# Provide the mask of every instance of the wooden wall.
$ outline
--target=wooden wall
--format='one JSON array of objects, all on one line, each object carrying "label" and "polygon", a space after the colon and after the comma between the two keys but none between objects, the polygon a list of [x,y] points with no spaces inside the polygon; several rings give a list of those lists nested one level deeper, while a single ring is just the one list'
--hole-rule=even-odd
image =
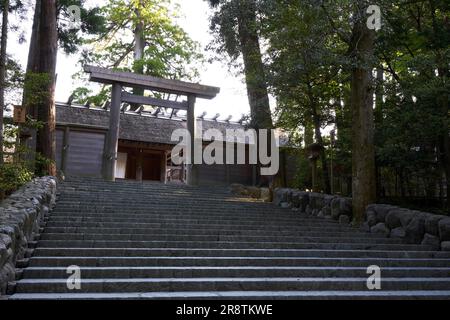
[{"label": "wooden wall", "polygon": [[[198,179],[199,185],[228,185],[236,183],[247,185],[253,185],[253,166],[248,164],[244,165],[239,165],[236,164],[232,165],[198,165]],[[246,147],[246,153],[247,163],[249,157],[248,155],[249,151]],[[237,147],[235,147],[235,158],[237,153]],[[225,153],[223,158],[226,158],[226,154]],[[224,160],[224,164],[226,160]]]},{"label": "wooden wall", "polygon": [[[56,141],[57,149],[56,155],[57,169],[63,171],[65,175],[84,176],[102,177],[103,154],[106,136],[106,132],[101,130],[77,128],[71,128],[68,132],[65,127],[58,127],[56,133]],[[238,183],[246,185],[252,185],[253,181],[253,165],[198,165],[198,180],[200,185],[228,185],[234,183]],[[147,170],[147,176],[143,176],[144,180],[159,180],[161,168],[159,158],[149,159],[145,166],[149,168],[154,166],[155,172]],[[122,147],[118,151],[129,153],[127,168],[127,179],[136,179],[136,175],[129,173],[135,171],[136,162],[133,164],[133,157],[130,157],[130,152]],[[69,147],[64,151],[63,147],[66,142]]]},{"label": "wooden wall", "polygon": [[253,173],[252,166],[248,165],[198,165],[198,180],[200,185],[227,185],[231,184],[236,183],[247,185],[251,185],[253,181]]},{"label": "wooden wall", "polygon": [[[63,128],[58,128],[56,134],[57,155],[56,157],[58,169],[63,171],[65,175],[85,176],[102,177],[103,154],[106,136],[105,132],[71,129],[67,133]],[[67,142],[68,148],[64,149],[64,141]],[[63,152],[66,152],[65,162],[63,159],[64,157]],[[65,134],[70,135],[66,138]],[[66,167],[64,171],[64,166]]]}]

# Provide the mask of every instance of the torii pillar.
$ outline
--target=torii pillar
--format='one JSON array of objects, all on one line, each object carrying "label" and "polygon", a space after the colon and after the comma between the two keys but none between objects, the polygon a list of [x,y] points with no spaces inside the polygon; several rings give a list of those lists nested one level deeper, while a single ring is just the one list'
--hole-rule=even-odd
[{"label": "torii pillar", "polygon": [[192,95],[189,95],[188,98],[187,122],[187,128],[189,132],[190,136],[191,153],[190,156],[190,163],[187,167],[187,185],[198,185],[198,169],[195,163],[195,150],[196,128],[195,105],[196,101],[196,97]]}]

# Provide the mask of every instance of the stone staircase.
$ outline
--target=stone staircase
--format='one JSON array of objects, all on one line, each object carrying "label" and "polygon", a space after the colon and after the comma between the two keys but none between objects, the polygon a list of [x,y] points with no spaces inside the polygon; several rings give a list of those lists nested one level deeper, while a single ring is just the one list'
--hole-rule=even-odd
[{"label": "stone staircase", "polygon": [[[422,298],[450,299],[450,252],[434,252],[425,246],[407,245],[398,240],[364,233],[330,220],[317,219],[264,203],[232,196],[222,187],[191,187],[149,183],[121,182],[111,183],[94,179],[71,178],[59,185],[57,206],[50,216],[30,259],[21,263],[22,269],[14,287],[15,293],[9,297],[13,300],[30,299],[251,299],[390,299]],[[381,266],[382,290],[370,291],[367,286],[367,268],[372,265]],[[67,284],[69,266],[79,266],[81,270],[81,290],[69,290]]]}]

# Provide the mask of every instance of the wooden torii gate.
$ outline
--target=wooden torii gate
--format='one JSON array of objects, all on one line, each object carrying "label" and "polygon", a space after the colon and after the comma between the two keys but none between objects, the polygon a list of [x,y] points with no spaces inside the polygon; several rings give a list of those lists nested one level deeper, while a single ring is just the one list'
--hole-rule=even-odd
[{"label": "wooden torii gate", "polygon": [[[192,150],[194,150],[196,124],[195,109],[196,98],[211,99],[215,98],[220,91],[220,88],[191,83],[175,80],[165,79],[144,75],[127,72],[119,72],[108,69],[91,66],[85,66],[84,71],[90,74],[90,81],[95,82],[112,85],[112,92],[109,129],[107,137],[104,162],[105,161],[104,179],[111,181],[115,181],[115,175],[117,162],[120,121],[121,105],[123,102],[134,104],[149,105],[164,108],[187,111],[187,128],[190,132]],[[163,93],[175,94],[187,97],[187,101],[179,102],[165,100],[148,97],[134,95],[123,91],[124,87],[145,89]],[[195,185],[199,182],[197,172],[192,153],[191,165],[187,165],[187,183],[190,185]]]}]

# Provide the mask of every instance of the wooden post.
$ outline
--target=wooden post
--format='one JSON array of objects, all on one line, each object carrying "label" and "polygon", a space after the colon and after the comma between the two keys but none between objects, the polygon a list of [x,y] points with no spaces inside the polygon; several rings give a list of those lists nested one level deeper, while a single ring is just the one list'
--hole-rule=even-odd
[{"label": "wooden post", "polygon": [[122,88],[120,84],[114,82],[112,90],[112,94],[110,116],[110,123],[109,130],[107,138],[107,143],[105,155],[105,179],[109,181],[115,181],[116,168],[117,160],[118,144],[120,124],[120,117],[121,95]]},{"label": "wooden post", "polygon": [[197,168],[194,162],[195,158],[194,153],[195,155],[196,124],[195,109],[196,97],[193,95],[188,95],[188,105],[189,105],[187,113],[187,128],[190,134],[191,153],[190,158],[191,156],[191,164],[187,165],[187,185],[197,185],[198,181]]},{"label": "wooden post", "polygon": [[165,151],[162,152],[161,163],[161,182],[165,184],[166,182],[167,184],[167,152]]},{"label": "wooden post", "polygon": [[61,171],[65,174],[63,175],[67,175],[67,168],[68,158],[70,146],[70,128],[69,126],[65,127],[65,128],[63,140],[63,145],[61,159]]},{"label": "wooden post", "polygon": [[144,181],[143,180],[143,153],[142,149],[139,149],[138,152],[136,160],[136,180],[140,182]]}]

